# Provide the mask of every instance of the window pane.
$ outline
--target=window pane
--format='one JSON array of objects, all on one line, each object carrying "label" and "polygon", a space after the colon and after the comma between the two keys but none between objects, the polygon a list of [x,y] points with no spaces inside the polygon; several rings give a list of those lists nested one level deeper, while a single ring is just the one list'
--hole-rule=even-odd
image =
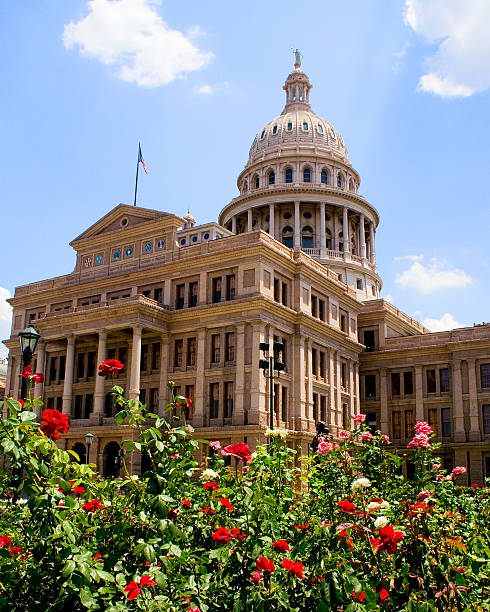
[{"label": "window pane", "polygon": [[490,364],[481,364],[480,366],[481,382],[481,387],[484,388],[490,388]]},{"label": "window pane", "polygon": [[427,378],[427,392],[430,393],[435,393],[436,391],[436,381],[435,370],[427,370],[426,374]]},{"label": "window pane", "polygon": [[440,391],[443,392],[449,392],[450,390],[449,368],[443,368],[439,370],[440,376]]}]

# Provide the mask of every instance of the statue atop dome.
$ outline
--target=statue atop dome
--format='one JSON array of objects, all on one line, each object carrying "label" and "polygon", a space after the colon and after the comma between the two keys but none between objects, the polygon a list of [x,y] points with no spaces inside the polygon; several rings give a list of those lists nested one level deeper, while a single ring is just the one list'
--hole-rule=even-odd
[{"label": "statue atop dome", "polygon": [[295,62],[294,67],[296,71],[299,71],[301,67],[301,63],[302,55],[298,48],[297,50],[293,50],[293,52],[295,55]]}]

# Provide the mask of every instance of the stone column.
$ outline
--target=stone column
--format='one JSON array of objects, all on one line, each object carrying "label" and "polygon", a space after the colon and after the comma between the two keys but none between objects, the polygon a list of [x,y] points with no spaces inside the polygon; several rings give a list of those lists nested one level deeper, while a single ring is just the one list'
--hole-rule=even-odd
[{"label": "stone column", "polygon": [[301,238],[300,215],[300,202],[295,200],[294,205],[294,248],[301,248]]},{"label": "stone column", "polygon": [[[36,369],[38,373],[42,373],[46,377],[45,369],[46,357],[46,346],[45,342],[41,340],[38,344],[37,349],[37,365]],[[42,399],[43,397],[44,383],[39,383],[34,385],[34,399]],[[40,412],[41,410],[37,408],[36,412]]]},{"label": "stone column", "polygon": [[231,218],[232,224],[232,228],[231,230],[233,234],[236,234],[236,215],[233,215],[232,220]]},{"label": "stone column", "polygon": [[232,425],[244,425],[244,406],[245,384],[245,324],[238,324],[236,327],[236,366],[235,370],[236,374],[235,383],[235,396]]},{"label": "stone column", "polygon": [[129,399],[139,400],[140,384],[140,371],[141,351],[142,325],[133,325],[133,332],[132,349],[131,358],[131,372],[129,390]]},{"label": "stone column", "polygon": [[98,371],[98,367],[106,358],[107,336],[107,332],[103,330],[98,330],[98,345],[96,369],[93,412],[90,416],[90,420],[95,423],[99,423],[104,414],[105,388],[105,377],[99,376],[97,375]]},{"label": "stone column", "polygon": [[349,224],[348,213],[348,209],[345,205],[343,208],[343,233],[344,253],[351,253],[350,241]]},{"label": "stone column", "polygon": [[294,391],[294,405],[297,407],[294,421],[296,430],[301,431],[305,431],[308,427],[306,416],[306,391],[307,377],[305,359],[305,340],[304,336],[298,335],[293,336],[293,355],[294,361],[293,365],[294,371],[293,379],[295,382]]},{"label": "stone column", "polygon": [[269,207],[269,234],[273,237],[275,238],[275,204],[270,202]]},{"label": "stone column", "polygon": [[265,333],[265,325],[261,322],[254,322],[252,325],[252,353],[251,376],[251,386],[250,393],[251,397],[250,410],[247,424],[264,425],[268,423],[265,409],[266,379],[262,371],[259,367],[259,360],[263,357],[259,347],[260,342],[265,341],[264,337]]},{"label": "stone column", "polygon": [[365,218],[363,214],[360,214],[359,220],[360,226],[359,230],[360,236],[360,255],[364,260],[366,257],[366,251],[365,232],[364,221],[365,223]]},{"label": "stone column", "polygon": [[198,328],[197,333],[196,361],[195,372],[196,376],[195,380],[196,382],[194,399],[193,424],[196,427],[204,427],[206,422],[205,406],[206,388],[205,372],[206,364],[206,328]]},{"label": "stone column", "polygon": [[247,210],[247,231],[250,232],[253,230],[252,207]]},{"label": "stone column", "polygon": [[[421,365],[417,365],[415,368],[415,390],[416,404],[415,421],[417,422],[425,420],[424,416],[424,407],[423,384],[423,369]],[[410,431],[410,435],[414,434]]]},{"label": "stone column", "polygon": [[360,412],[360,390],[359,367],[359,363],[355,361],[354,366],[354,377],[356,394],[355,399],[355,414],[359,414]]},{"label": "stone column", "polygon": [[349,360],[348,363],[349,387],[350,404],[349,421],[349,427],[351,426],[353,417],[356,413],[355,399],[354,390],[354,364],[352,360]]},{"label": "stone column", "polygon": [[475,359],[467,359],[468,367],[468,379],[469,401],[469,412],[470,420],[469,441],[481,441],[481,436],[479,418],[479,412],[477,392],[478,391],[477,387],[476,366]]},{"label": "stone column", "polygon": [[343,428],[342,419],[342,397],[341,374],[341,362],[340,355],[337,351],[336,356],[336,402],[337,406],[336,421],[338,431]]},{"label": "stone column", "polygon": [[452,364],[453,384],[453,411],[454,433],[454,442],[466,442],[466,438],[464,418],[464,414],[462,392],[461,363],[461,360],[453,360]]},{"label": "stone column", "polygon": [[163,304],[167,306],[171,306],[171,280],[167,278],[164,282],[163,300]]},{"label": "stone column", "polygon": [[[169,343],[169,339],[168,334],[162,334],[161,337],[160,363],[159,386],[159,407],[158,411],[159,415],[168,418],[168,414],[165,413],[165,409],[168,403],[169,398],[168,381],[168,365]],[[194,405],[194,411],[197,409]]]},{"label": "stone column", "polygon": [[333,250],[338,251],[339,249],[338,225],[337,216],[338,212],[337,209],[338,208],[334,208],[332,213],[333,217],[333,242],[332,247],[333,245]]},{"label": "stone column", "polygon": [[335,424],[336,422],[335,416],[336,412],[335,399],[335,352],[332,348],[329,351],[329,412],[327,425],[331,426]]},{"label": "stone column", "polygon": [[207,272],[205,271],[200,273],[199,282],[199,288],[198,305],[205,305],[207,302]]},{"label": "stone column", "polygon": [[370,221],[370,262],[373,266],[374,265],[376,264],[375,243],[375,230],[374,223]]},{"label": "stone column", "polygon": [[326,247],[326,237],[325,214],[325,202],[321,202],[320,205],[320,249],[325,249]]},{"label": "stone column", "polygon": [[380,391],[379,395],[380,399],[380,429],[382,433],[386,434],[389,432],[391,436],[392,433],[388,417],[388,405],[387,382],[387,372],[385,368],[380,368]]},{"label": "stone column", "polygon": [[65,366],[65,374],[63,391],[62,402],[62,410],[63,414],[67,414],[68,416],[72,416],[71,410],[72,406],[72,394],[74,373],[75,351],[75,343],[76,339],[74,335],[67,336],[67,346]]},{"label": "stone column", "polygon": [[312,342],[311,338],[308,338],[306,343],[307,365],[307,394],[305,406],[305,416],[307,420],[311,420],[313,413],[313,380],[312,357]]}]

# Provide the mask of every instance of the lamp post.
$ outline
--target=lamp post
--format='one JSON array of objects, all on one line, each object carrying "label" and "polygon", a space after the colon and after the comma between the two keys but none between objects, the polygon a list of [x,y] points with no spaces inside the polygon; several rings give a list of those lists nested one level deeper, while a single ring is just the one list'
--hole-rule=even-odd
[{"label": "lamp post", "polygon": [[88,466],[89,461],[90,449],[93,442],[94,436],[93,434],[89,432],[85,436],[85,440],[87,448],[86,459],[86,463]]},{"label": "lamp post", "polygon": [[[26,329],[19,333],[23,367],[29,366],[31,363],[33,354],[35,351],[40,335],[30,324]],[[23,400],[27,399],[28,385],[28,379],[23,377],[21,385],[21,399]]]},{"label": "lamp post", "polygon": [[264,354],[264,359],[259,359],[259,368],[264,371],[264,376],[268,377],[269,381],[269,426],[272,431],[274,428],[274,386],[275,372],[277,372],[277,378],[279,378],[281,371],[284,371],[285,367],[284,363],[279,360],[279,354],[284,351],[284,344],[280,342],[273,342],[272,352],[269,353],[270,346],[269,343],[262,342],[259,344],[259,348]]}]

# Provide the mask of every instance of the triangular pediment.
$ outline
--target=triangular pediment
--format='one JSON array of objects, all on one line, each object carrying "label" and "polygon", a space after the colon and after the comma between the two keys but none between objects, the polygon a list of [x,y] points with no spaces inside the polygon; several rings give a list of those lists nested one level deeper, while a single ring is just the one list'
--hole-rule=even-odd
[{"label": "triangular pediment", "polygon": [[70,243],[73,246],[80,242],[104,235],[137,227],[146,224],[172,218],[177,220],[176,226],[182,225],[183,220],[173,214],[155,210],[131,206],[124,204],[120,204],[112,210],[77,237]]}]

